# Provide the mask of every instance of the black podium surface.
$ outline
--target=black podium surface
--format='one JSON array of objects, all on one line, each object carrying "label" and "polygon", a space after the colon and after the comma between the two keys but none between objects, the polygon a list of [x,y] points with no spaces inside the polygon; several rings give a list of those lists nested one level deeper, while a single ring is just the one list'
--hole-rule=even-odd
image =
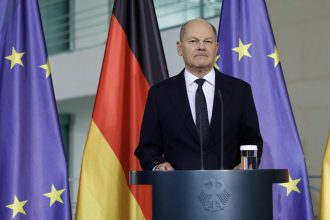
[{"label": "black podium surface", "polygon": [[200,171],[170,171],[166,172],[144,171],[136,171],[130,172],[130,184],[148,184],[152,185],[153,201],[152,199],[153,211],[153,220],[212,220],[216,219],[233,220],[270,220],[273,218],[272,207],[272,183],[282,183],[288,181],[288,170],[249,170],[245,171],[239,170],[202,170]]}]

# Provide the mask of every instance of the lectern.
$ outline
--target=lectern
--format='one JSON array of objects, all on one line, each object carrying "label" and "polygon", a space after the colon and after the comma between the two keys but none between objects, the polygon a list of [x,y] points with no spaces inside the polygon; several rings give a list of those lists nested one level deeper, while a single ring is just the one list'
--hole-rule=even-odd
[{"label": "lectern", "polygon": [[200,171],[172,171],[164,172],[142,171],[136,171],[130,172],[130,184],[148,184],[152,185],[152,190],[153,220],[213,220],[217,219],[228,220],[269,220],[273,219],[272,204],[272,183],[282,183],[288,181],[288,170],[248,170],[244,171],[240,170],[202,170]]}]

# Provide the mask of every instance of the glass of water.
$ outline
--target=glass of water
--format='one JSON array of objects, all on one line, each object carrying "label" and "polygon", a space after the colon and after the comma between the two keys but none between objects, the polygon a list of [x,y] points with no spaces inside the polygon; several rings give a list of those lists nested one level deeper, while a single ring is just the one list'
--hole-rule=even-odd
[{"label": "glass of water", "polygon": [[256,170],[258,167],[258,162],[257,151],[258,149],[256,145],[242,145],[240,146],[241,156],[241,169],[244,170]]}]

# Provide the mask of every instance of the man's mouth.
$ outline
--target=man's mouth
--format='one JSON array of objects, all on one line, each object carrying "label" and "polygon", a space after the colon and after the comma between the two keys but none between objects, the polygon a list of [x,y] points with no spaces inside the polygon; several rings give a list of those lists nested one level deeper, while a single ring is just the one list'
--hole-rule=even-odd
[{"label": "man's mouth", "polygon": [[196,57],[200,57],[198,56],[207,57],[209,56],[206,54],[198,54],[196,55],[194,56]]}]

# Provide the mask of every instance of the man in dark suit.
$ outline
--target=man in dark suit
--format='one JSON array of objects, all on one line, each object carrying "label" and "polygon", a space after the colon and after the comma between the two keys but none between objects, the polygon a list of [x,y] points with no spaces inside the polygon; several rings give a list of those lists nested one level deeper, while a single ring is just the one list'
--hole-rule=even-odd
[{"label": "man in dark suit", "polygon": [[[220,169],[221,159],[221,152],[220,147],[221,137],[220,133],[221,127],[221,107],[218,90],[222,93],[224,109],[224,150],[223,161],[225,170],[239,167],[240,161],[240,145],[257,145],[259,159],[262,152],[262,139],[260,134],[258,120],[250,85],[243,81],[223,74],[213,68],[213,65],[218,47],[216,29],[208,22],[201,19],[195,19],[183,24],[180,33],[180,40],[177,44],[178,54],[184,58],[185,69],[179,74],[152,87],[149,91],[141,129],[140,142],[135,152],[144,170],[157,170],[161,171],[174,170],[192,170],[201,168],[201,156],[203,156],[203,169]],[[203,150],[201,155],[201,145]]]}]

